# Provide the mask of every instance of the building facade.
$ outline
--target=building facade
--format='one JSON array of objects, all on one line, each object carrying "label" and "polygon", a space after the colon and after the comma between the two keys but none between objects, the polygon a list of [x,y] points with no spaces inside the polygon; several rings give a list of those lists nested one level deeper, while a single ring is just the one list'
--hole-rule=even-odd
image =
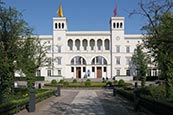
[{"label": "building facade", "polygon": [[84,77],[91,78],[107,78],[105,77],[111,78],[115,76],[133,76],[134,73],[131,69],[131,58],[135,48],[136,48],[136,45],[142,43],[143,35],[125,35],[124,31],[124,17],[111,17],[110,22],[110,31],[68,31],[67,19],[64,17],[54,17],[53,20],[53,35],[40,35],[39,38],[42,43],[46,45],[47,51],[46,55],[48,60],[46,62],[48,66],[42,67],[39,68],[36,73],[37,76],[45,76],[45,79],[49,81],[52,79],[55,79],[61,76],[65,78],[86,78]]}]

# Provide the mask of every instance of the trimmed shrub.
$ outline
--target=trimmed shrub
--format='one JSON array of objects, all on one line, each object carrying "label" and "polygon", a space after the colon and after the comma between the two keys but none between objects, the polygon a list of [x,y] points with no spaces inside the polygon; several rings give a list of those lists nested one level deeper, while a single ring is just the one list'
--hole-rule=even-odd
[{"label": "trimmed shrub", "polygon": [[64,82],[64,80],[62,79],[58,82],[61,84],[65,83]]},{"label": "trimmed shrub", "polygon": [[77,79],[73,79],[72,83],[77,83]]},{"label": "trimmed shrub", "polygon": [[91,80],[89,79],[88,78],[85,82],[85,86],[91,86]]},{"label": "trimmed shrub", "polygon": [[112,87],[112,83],[113,82],[109,81],[106,83],[106,87]]},{"label": "trimmed shrub", "polygon": [[51,84],[57,84],[57,81],[53,79],[51,82]]},{"label": "trimmed shrub", "polygon": [[124,86],[125,85],[125,81],[121,79],[118,81],[118,85],[120,86]]},{"label": "trimmed shrub", "polygon": [[65,86],[69,86],[69,82],[67,81],[66,81],[62,84]]},{"label": "trimmed shrub", "polygon": [[115,85],[119,82],[116,80],[114,80],[113,83]]}]

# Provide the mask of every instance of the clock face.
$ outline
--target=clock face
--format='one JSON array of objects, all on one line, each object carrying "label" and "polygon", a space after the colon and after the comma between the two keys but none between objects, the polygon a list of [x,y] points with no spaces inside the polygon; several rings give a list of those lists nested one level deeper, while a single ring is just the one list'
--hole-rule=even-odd
[{"label": "clock face", "polygon": [[61,39],[61,37],[58,37],[58,41],[62,40]]},{"label": "clock face", "polygon": [[120,39],[119,35],[118,37],[117,35],[116,40],[119,41]]}]

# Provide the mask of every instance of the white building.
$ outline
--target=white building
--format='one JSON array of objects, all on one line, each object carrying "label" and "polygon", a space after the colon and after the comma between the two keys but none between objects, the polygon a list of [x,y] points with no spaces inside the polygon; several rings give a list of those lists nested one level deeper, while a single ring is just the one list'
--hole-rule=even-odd
[{"label": "white building", "polygon": [[133,72],[130,68],[130,61],[136,45],[142,43],[142,35],[125,35],[124,32],[124,17],[111,17],[110,22],[110,31],[68,31],[68,26],[66,17],[54,17],[53,20],[53,35],[40,35],[39,38],[48,48],[47,53],[47,62],[49,66],[39,68],[37,71],[37,76],[45,76],[45,79],[49,81],[53,79],[58,79],[60,75],[66,78],[84,78],[85,75],[88,78],[107,78],[105,77],[111,78],[115,76],[132,76]]}]

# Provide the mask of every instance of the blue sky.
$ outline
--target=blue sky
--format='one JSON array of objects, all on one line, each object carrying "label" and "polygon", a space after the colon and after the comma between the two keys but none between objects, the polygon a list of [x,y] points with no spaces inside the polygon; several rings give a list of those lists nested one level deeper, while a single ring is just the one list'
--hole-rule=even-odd
[{"label": "blue sky", "polygon": [[6,6],[11,6],[17,8],[17,10],[22,11],[23,17],[29,24],[34,30],[34,34],[52,34],[52,18],[57,16],[56,12],[58,8],[60,3],[62,3],[63,8],[63,12],[65,16],[68,20],[68,30],[71,31],[109,31],[109,23],[110,19],[113,15],[113,11],[116,5],[117,5],[118,9],[118,16],[122,16],[125,17],[125,33],[128,34],[140,34],[142,33],[141,28],[141,26],[145,24],[144,18],[139,15],[137,15],[130,17],[129,16],[129,12],[130,12],[138,7],[138,1],[141,1],[139,0],[2,0],[6,2]]}]

